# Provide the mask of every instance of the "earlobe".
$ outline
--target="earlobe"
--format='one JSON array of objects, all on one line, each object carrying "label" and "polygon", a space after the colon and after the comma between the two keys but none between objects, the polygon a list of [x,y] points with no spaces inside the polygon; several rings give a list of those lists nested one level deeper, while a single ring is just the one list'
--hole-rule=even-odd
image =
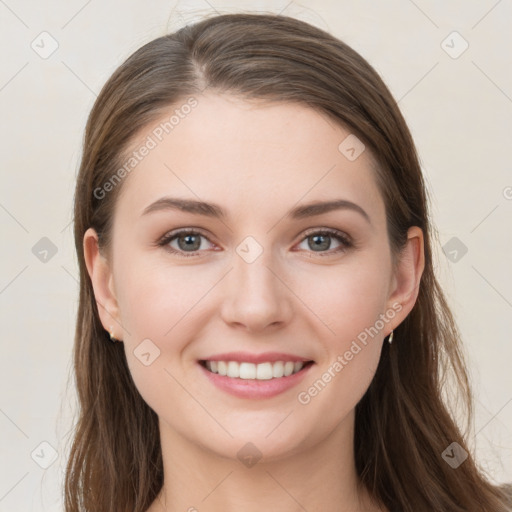
[{"label": "earlobe", "polygon": [[416,226],[412,226],[408,231],[408,237],[407,244],[400,256],[400,260],[393,278],[393,288],[388,300],[388,307],[392,307],[393,304],[397,303],[401,304],[402,308],[399,314],[397,314],[393,323],[393,329],[397,327],[406,317],[412,309],[416,301],[419,291],[420,282],[424,269],[425,262],[424,253],[424,241],[422,229]]},{"label": "earlobe", "polygon": [[[119,325],[119,309],[114,287],[113,277],[108,260],[100,253],[98,243],[98,237],[96,232],[93,228],[89,228],[84,235],[83,244],[84,257],[87,268],[92,284],[101,322],[106,331],[110,331],[112,326]],[[114,326],[114,336],[117,334]]]}]

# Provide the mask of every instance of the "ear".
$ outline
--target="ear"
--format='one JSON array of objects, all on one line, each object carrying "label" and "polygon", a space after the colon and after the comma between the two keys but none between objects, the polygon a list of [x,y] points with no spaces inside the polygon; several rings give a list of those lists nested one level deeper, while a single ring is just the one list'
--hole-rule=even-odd
[{"label": "ear", "polygon": [[88,272],[91,279],[99,314],[103,327],[117,339],[122,340],[123,338],[119,315],[119,309],[114,287],[113,277],[108,260],[99,252],[98,237],[96,232],[93,228],[89,228],[84,235],[83,243],[84,257]]},{"label": "ear", "polygon": [[[399,325],[407,316],[412,309],[416,301],[419,291],[419,287],[425,264],[423,231],[418,226],[411,226],[408,231],[408,237],[406,245],[400,255],[400,259],[392,278],[387,307],[392,308],[394,304],[396,313],[393,321],[390,326],[389,333]],[[401,308],[398,312],[397,304],[401,304]]]}]

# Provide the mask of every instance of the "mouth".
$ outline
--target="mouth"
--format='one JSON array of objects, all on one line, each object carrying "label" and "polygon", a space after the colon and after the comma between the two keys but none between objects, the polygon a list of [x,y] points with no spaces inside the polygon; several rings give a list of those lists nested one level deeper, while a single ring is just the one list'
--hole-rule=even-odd
[{"label": "mouth", "polygon": [[198,363],[210,373],[235,379],[243,380],[264,381],[283,379],[304,371],[315,363],[312,361],[288,361],[262,362],[257,364],[249,362],[209,360],[200,360]]}]

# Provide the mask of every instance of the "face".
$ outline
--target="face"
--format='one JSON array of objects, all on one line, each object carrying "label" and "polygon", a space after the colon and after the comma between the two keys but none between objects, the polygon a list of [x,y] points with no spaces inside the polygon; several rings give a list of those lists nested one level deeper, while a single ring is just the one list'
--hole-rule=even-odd
[{"label": "face", "polygon": [[[125,179],[115,211],[111,260],[107,262],[94,251],[94,231],[87,232],[83,244],[105,328],[113,326],[115,336],[123,341],[129,368],[140,394],[160,418],[161,434],[179,438],[224,457],[234,457],[245,442],[252,442],[267,460],[311,448],[335,432],[348,431],[356,405],[369,386],[378,365],[384,337],[403,320],[414,304],[422,262],[421,236],[413,229],[403,265],[393,274],[384,204],[376,185],[371,153],[358,145],[349,132],[309,107],[297,104],[249,102],[229,95],[198,95],[197,105],[166,134],[155,130],[174,113],[175,107],[138,137],[131,150],[152,139],[156,143]],[[160,200],[165,197],[185,201],[210,203],[214,206],[176,208]],[[315,203],[339,202],[337,208],[304,208]],[[293,368],[296,374],[279,376]]]}]

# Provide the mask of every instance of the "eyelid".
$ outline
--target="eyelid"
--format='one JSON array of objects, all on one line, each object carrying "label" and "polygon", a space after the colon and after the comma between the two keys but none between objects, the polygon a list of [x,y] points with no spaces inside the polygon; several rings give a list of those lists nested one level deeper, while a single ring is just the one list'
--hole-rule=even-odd
[{"label": "eyelid", "polygon": [[310,228],[303,232],[301,241],[302,241],[309,236],[313,234],[321,233],[325,233],[333,235],[338,236],[343,239],[348,243],[352,243],[352,238],[346,233],[338,229],[326,227],[316,227],[314,228]]}]

